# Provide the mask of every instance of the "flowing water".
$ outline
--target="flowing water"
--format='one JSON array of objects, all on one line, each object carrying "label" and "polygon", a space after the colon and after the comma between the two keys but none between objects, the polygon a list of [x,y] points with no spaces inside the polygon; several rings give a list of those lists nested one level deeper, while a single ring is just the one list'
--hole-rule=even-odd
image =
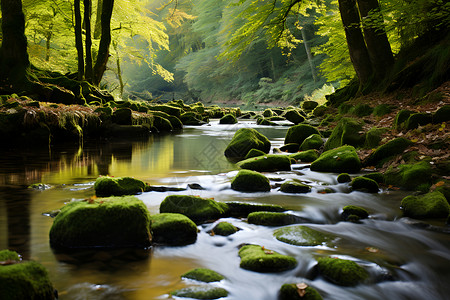
[{"label": "flowing water", "polygon": [[[282,284],[304,282],[316,288],[325,299],[450,299],[450,231],[442,219],[429,226],[401,217],[400,202],[405,192],[384,190],[377,194],[350,192],[346,184],[337,184],[337,174],[311,172],[307,165],[293,165],[293,171],[266,174],[275,185],[277,178],[297,178],[313,186],[312,193],[293,195],[282,193],[274,189],[269,193],[240,193],[230,189],[230,180],[236,173],[236,166],[225,159],[223,151],[236,130],[243,127],[254,127],[270,139],[273,147],[282,146],[287,127],[272,127],[257,126],[252,122],[245,122],[235,125],[220,125],[214,120],[210,126],[188,127],[181,134],[154,136],[142,141],[87,141],[83,147],[76,145],[61,145],[50,148],[35,149],[31,144],[29,149],[2,151],[0,157],[0,249],[13,249],[21,253],[24,259],[37,260],[46,267],[61,299],[167,299],[169,291],[200,283],[180,279],[180,275],[193,268],[204,267],[212,269],[224,275],[227,279],[213,284],[227,289],[230,293],[226,299],[277,299],[277,293]],[[312,222],[308,226],[338,236],[334,246],[299,247],[282,243],[273,237],[274,227],[252,225],[241,219],[229,218],[225,219],[241,230],[228,237],[207,234],[214,224],[201,225],[196,244],[180,247],[153,246],[150,250],[80,251],[72,253],[56,253],[50,248],[48,234],[53,220],[48,214],[70,201],[83,199],[94,195],[93,184],[98,175],[132,176],[154,185],[186,187],[188,183],[199,183],[205,190],[189,190],[182,192],[149,192],[137,196],[148,206],[151,214],[158,213],[161,201],[169,194],[187,194],[212,197],[217,201],[235,201],[278,204],[288,208],[292,214],[308,218]],[[295,269],[277,274],[257,273],[239,268],[238,246],[244,243],[252,243],[296,258],[299,264]],[[339,287],[313,274],[317,257],[330,256],[354,260],[365,266],[371,275],[371,280],[355,287]],[[360,224],[339,221],[341,207],[350,204],[361,206],[369,210],[371,216]],[[40,182],[46,185],[44,190],[28,189],[28,185]],[[323,187],[331,187],[336,193],[321,194]]]}]

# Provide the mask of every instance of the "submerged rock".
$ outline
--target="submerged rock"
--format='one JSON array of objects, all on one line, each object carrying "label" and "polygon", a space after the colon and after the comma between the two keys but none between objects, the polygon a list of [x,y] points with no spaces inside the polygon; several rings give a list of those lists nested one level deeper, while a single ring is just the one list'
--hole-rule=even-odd
[{"label": "submerged rock", "polygon": [[300,225],[295,226],[291,226],[280,228],[274,231],[274,237],[278,240],[288,244],[299,246],[316,246],[320,245],[333,246],[333,241],[336,237],[334,235],[321,232],[306,226]]},{"label": "submerged rock", "polygon": [[311,192],[311,186],[292,180],[290,180],[283,183],[280,188],[280,191],[286,193],[307,193]]},{"label": "submerged rock", "polygon": [[341,218],[346,221],[358,221],[361,219],[366,219],[369,215],[368,211],[365,209],[361,207],[352,205],[348,205],[348,206],[343,207],[343,211],[341,215]]},{"label": "submerged rock", "polygon": [[318,260],[318,268],[321,275],[326,279],[338,285],[345,286],[354,286],[362,282],[369,277],[368,272],[362,267],[355,262],[350,260],[329,257],[325,257]]},{"label": "submerged rock", "polygon": [[436,191],[419,196],[408,196],[402,199],[401,204],[404,216],[420,219],[427,218],[444,218],[448,216],[450,212],[450,208],[448,203],[445,197],[441,192]]},{"label": "submerged rock", "polygon": [[190,287],[184,288],[171,292],[170,291],[170,295],[183,298],[204,299],[217,299],[228,296],[228,291],[222,288],[209,286],[196,286],[194,287]]},{"label": "submerged rock", "polygon": [[317,150],[313,149],[310,150],[304,151],[303,151],[289,155],[289,157],[293,159],[298,162],[312,162],[319,158],[319,153]]},{"label": "submerged rock", "polygon": [[361,163],[357,154],[353,146],[343,146],[338,148],[326,151],[320,155],[320,157],[311,164],[311,170],[313,171],[332,172],[336,172],[340,173],[344,172],[349,173],[355,173],[361,170]]},{"label": "submerged rock", "polygon": [[378,183],[374,180],[366,177],[360,176],[354,178],[350,184],[353,190],[371,193],[378,193],[379,189]]},{"label": "submerged rock", "polygon": [[285,155],[281,155],[267,154],[269,155],[260,156],[247,159],[242,161],[236,164],[241,168],[245,169],[262,172],[287,171],[291,171],[291,163],[289,157]]},{"label": "submerged rock", "polygon": [[270,150],[271,145],[269,140],[263,135],[254,129],[250,128],[240,128],[234,135],[232,139],[226,149],[224,153],[227,158],[234,159],[243,159],[251,149],[257,149],[262,151],[267,154]]},{"label": "submerged rock", "polygon": [[182,278],[186,278],[194,280],[208,283],[211,282],[215,282],[223,280],[225,277],[222,275],[212,270],[203,268],[197,268],[192,270],[185,273],[185,274],[181,275]]},{"label": "submerged rock", "polygon": [[228,211],[228,207],[226,203],[217,202],[211,199],[207,199],[201,198],[197,196],[183,195],[170,195],[165,198],[162,202],[160,206],[160,213],[179,213],[185,215],[197,224],[202,223],[209,221],[218,219],[225,215]]},{"label": "submerged rock", "polygon": [[212,230],[212,231],[215,235],[228,236],[237,232],[238,230],[235,226],[230,223],[226,222],[219,222]]},{"label": "submerged rock", "polygon": [[300,217],[293,215],[285,213],[279,212],[252,212],[247,216],[248,220],[248,223],[252,224],[268,226],[279,226],[288,225],[292,224],[305,222],[306,220]]},{"label": "submerged rock", "polygon": [[303,283],[297,284],[291,283],[293,284],[283,284],[279,292],[278,300],[321,300],[323,299],[317,290]]},{"label": "submerged rock", "polygon": [[244,245],[239,251],[239,255],[241,259],[240,267],[245,269],[257,272],[280,272],[292,269],[297,265],[297,261],[292,257],[285,255],[280,254],[276,252],[257,245]]},{"label": "submerged rock", "polygon": [[267,211],[272,212],[281,212],[286,211],[286,209],[278,205],[268,204],[258,204],[238,202],[226,202],[229,208],[229,212],[232,217],[241,218],[246,218],[250,213],[255,212]]},{"label": "submerged rock", "polygon": [[146,206],[142,201],[132,196],[117,197],[90,199],[86,201],[71,202],[61,208],[61,212],[54,218],[53,224],[50,230],[50,243],[53,248],[113,248],[126,247],[145,248],[150,246],[151,238],[150,229],[150,216]]},{"label": "submerged rock", "polygon": [[184,215],[175,213],[160,213],[162,214],[151,215],[151,228],[152,232],[153,242],[171,245],[186,245],[191,244],[195,242],[197,238],[197,228],[195,223],[190,219]]},{"label": "submerged rock", "polygon": [[231,188],[234,190],[244,192],[270,192],[271,188],[269,179],[263,175],[255,171],[247,170],[240,170],[236,176],[235,176],[231,182]]},{"label": "submerged rock", "polygon": [[116,196],[129,195],[133,195],[141,193],[145,191],[149,187],[143,181],[129,177],[114,177],[104,176],[102,177],[98,177],[94,185],[95,192],[96,196],[101,197]]}]

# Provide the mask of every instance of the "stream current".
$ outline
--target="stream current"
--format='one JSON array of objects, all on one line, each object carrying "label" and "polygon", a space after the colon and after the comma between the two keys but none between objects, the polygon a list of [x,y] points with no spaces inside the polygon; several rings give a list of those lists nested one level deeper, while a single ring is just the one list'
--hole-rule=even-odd
[{"label": "stream current", "polygon": [[[306,182],[313,187],[309,194],[286,194],[274,189],[268,193],[242,193],[231,190],[230,181],[237,172],[237,167],[225,159],[223,152],[236,130],[245,127],[255,128],[270,139],[273,148],[282,146],[287,129],[285,126],[272,127],[258,126],[252,121],[244,121],[234,125],[219,125],[216,119],[207,126],[195,127],[188,126],[179,134],[155,136],[139,141],[86,141],[83,146],[68,144],[47,148],[2,150],[0,157],[0,248],[18,251],[24,258],[38,261],[48,269],[50,277],[61,299],[167,299],[171,290],[202,284],[197,282],[181,279],[180,275],[194,268],[202,267],[212,269],[224,275],[226,279],[213,284],[229,290],[229,296],[223,299],[256,300],[276,300],[281,284],[304,282],[316,288],[324,299],[450,299],[450,230],[443,220],[421,223],[401,217],[400,200],[410,193],[404,191],[383,189],[377,194],[350,192],[348,184],[337,184],[337,174],[312,172],[306,164],[294,164],[289,172],[264,173],[274,186],[281,179],[295,178]],[[78,251],[71,253],[57,253],[50,248],[48,234],[53,221],[49,215],[68,202],[94,196],[94,181],[100,175],[131,176],[157,186],[185,187],[191,183],[200,184],[205,190],[188,190],[181,192],[149,192],[136,196],[146,204],[151,214],[158,214],[160,202],[170,194],[188,194],[223,201],[276,204],[288,208],[290,213],[312,220],[307,226],[337,236],[334,246],[299,247],[280,242],[273,237],[273,231],[278,228],[248,224],[245,219],[226,218],[215,222],[228,221],[241,230],[228,237],[208,234],[216,223],[200,225],[197,243],[182,247],[156,246],[146,250]],[[257,273],[239,268],[238,247],[245,243],[255,244],[297,258],[298,264],[295,269],[280,273]],[[313,274],[316,258],[330,256],[354,260],[364,266],[371,274],[371,280],[355,287],[341,287]],[[341,210],[344,205],[357,205],[367,209],[371,216],[359,224],[339,221]],[[31,184],[43,182],[46,186],[41,190],[26,188]],[[325,187],[333,189],[335,193],[320,193]]]}]

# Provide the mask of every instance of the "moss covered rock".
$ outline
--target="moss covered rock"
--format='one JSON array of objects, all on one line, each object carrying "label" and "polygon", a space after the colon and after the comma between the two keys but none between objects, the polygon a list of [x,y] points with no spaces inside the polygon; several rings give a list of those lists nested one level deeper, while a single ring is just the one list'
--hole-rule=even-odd
[{"label": "moss covered rock", "polygon": [[338,175],[337,179],[338,183],[342,183],[351,182],[351,178],[349,174],[347,173],[342,173]]},{"label": "moss covered rock", "polygon": [[319,104],[316,101],[308,100],[307,101],[303,101],[302,104],[302,109],[305,111],[311,111],[315,109]]},{"label": "moss covered rock", "polygon": [[250,128],[240,128],[234,135],[232,139],[226,149],[224,153],[227,158],[240,159],[244,158],[251,149],[257,149],[262,151],[267,154],[270,150],[271,145],[269,140],[263,135],[254,129]]},{"label": "moss covered rock", "polygon": [[234,202],[228,202],[225,204],[227,204],[229,208],[229,212],[232,217],[242,218],[246,218],[250,213],[255,212],[265,211],[272,212],[281,212],[286,211],[286,209],[278,205],[268,204],[256,204],[252,203]]},{"label": "moss covered rock", "polygon": [[166,114],[174,116],[178,118],[180,117],[183,111],[180,107],[175,106],[167,104],[163,104],[161,105],[154,105],[150,107],[150,110],[156,111],[160,111],[166,113]]},{"label": "moss covered rock", "polygon": [[358,104],[350,108],[349,113],[350,113],[359,117],[367,116],[373,113],[373,108],[366,104]]},{"label": "moss covered rock", "polygon": [[215,282],[223,280],[225,277],[222,275],[212,270],[204,268],[197,268],[187,272],[180,276],[183,278],[191,279],[194,280],[208,283],[211,282]]},{"label": "moss covered rock", "polygon": [[269,172],[286,170],[287,171],[291,170],[291,163],[289,157],[285,155],[271,155],[267,154],[269,155],[260,156],[247,159],[242,161],[236,164],[241,168],[245,169],[262,172]]},{"label": "moss covered rock", "polygon": [[115,196],[128,195],[133,195],[141,193],[148,189],[148,185],[143,182],[143,181],[129,177],[114,177],[104,176],[102,177],[98,177],[94,185],[96,196],[101,197]]},{"label": "moss covered rock", "polygon": [[362,267],[353,261],[343,259],[328,257],[318,259],[318,268],[321,275],[328,280],[338,285],[345,286],[353,286],[358,284],[364,281],[369,276],[367,271]]},{"label": "moss covered rock", "polygon": [[371,193],[378,193],[379,189],[378,183],[374,180],[366,177],[360,176],[358,176],[353,179],[351,183],[352,190],[359,191],[361,191]]},{"label": "moss covered rock", "polygon": [[313,149],[319,149],[324,143],[322,138],[321,135],[317,134],[313,134],[306,138],[301,144],[299,149],[302,151]]},{"label": "moss covered rock", "polygon": [[152,115],[161,117],[168,120],[170,123],[174,131],[175,130],[179,130],[183,128],[183,124],[179,118],[160,111],[149,111]]},{"label": "moss covered rock", "polygon": [[314,149],[310,149],[310,150],[303,151],[289,155],[290,158],[293,159],[298,162],[312,162],[319,158],[319,153],[318,151]]},{"label": "moss covered rock", "polygon": [[244,245],[239,251],[239,255],[241,259],[240,267],[245,269],[257,272],[280,272],[292,269],[297,265],[297,261],[292,257],[280,254],[276,252],[257,245]]},{"label": "moss covered rock", "polygon": [[47,270],[39,263],[32,261],[28,261],[24,262],[20,262],[4,265],[0,265],[0,299],[10,300],[33,299],[51,300],[55,299],[54,288],[49,278]]},{"label": "moss covered rock", "polygon": [[288,244],[299,246],[316,246],[320,245],[333,246],[333,241],[336,237],[334,235],[323,233],[306,226],[300,225],[291,226],[280,228],[274,231],[274,237],[278,240]]},{"label": "moss covered rock", "polygon": [[327,111],[328,107],[324,105],[320,105],[315,108],[313,112],[313,116],[317,117],[321,117],[324,116]]},{"label": "moss covered rock", "polygon": [[279,149],[283,152],[295,153],[299,151],[299,149],[300,145],[295,143],[290,143],[285,145],[284,145]]},{"label": "moss covered rock", "polygon": [[257,123],[257,125],[272,126],[278,126],[278,124],[274,122],[273,122],[267,118],[259,118],[258,117],[256,125]]},{"label": "moss covered rock", "polygon": [[383,173],[378,172],[374,172],[372,173],[364,174],[363,177],[371,179],[375,181],[379,184],[381,184],[385,182]]},{"label": "moss covered rock", "polygon": [[284,118],[291,122],[295,124],[297,124],[301,123],[305,121],[305,119],[297,110],[293,109],[289,110],[288,110],[283,114]]},{"label": "moss covered rock", "polygon": [[235,226],[230,223],[226,222],[219,222],[212,230],[212,231],[215,235],[228,236],[237,232],[238,230]]},{"label": "moss covered rock", "polygon": [[420,126],[426,125],[432,123],[432,115],[428,113],[414,113],[410,115],[406,121],[404,126],[406,130],[411,130],[419,127]]},{"label": "moss covered rock", "polygon": [[196,223],[202,223],[207,221],[214,220],[218,219],[226,214],[228,210],[228,206],[224,203],[217,202],[211,199],[207,199],[201,198],[197,196],[181,195],[170,195],[165,198],[162,202],[160,206],[160,213],[177,213],[182,214],[186,216]]},{"label": "moss covered rock", "polygon": [[116,110],[115,110],[113,114],[112,115],[112,121],[117,124],[122,125],[132,125],[132,112],[130,108],[120,108]]},{"label": "moss covered rock", "polygon": [[155,115],[153,121],[152,132],[154,128],[158,132],[169,132],[173,130],[173,127],[171,123],[168,119],[158,116]]},{"label": "moss covered rock", "polygon": [[391,157],[402,153],[410,146],[414,143],[413,142],[403,137],[399,137],[394,139],[379,147],[364,161],[364,164],[368,166],[376,166],[383,163]]},{"label": "moss covered rock", "polygon": [[430,163],[427,161],[422,161],[417,163],[411,164],[406,164],[400,165],[396,167],[389,167],[384,176],[386,184],[404,188],[406,189],[413,190],[427,191],[431,185],[431,181],[432,169]]},{"label": "moss covered rock", "polygon": [[419,196],[408,196],[404,198],[401,202],[401,206],[403,211],[404,216],[420,219],[427,218],[444,218],[448,216],[450,212],[449,204],[446,199],[442,193],[436,191]]},{"label": "moss covered rock", "polygon": [[267,192],[271,190],[270,181],[265,176],[255,171],[247,170],[240,170],[236,176],[235,176],[231,182],[231,188],[234,190],[244,192]]},{"label": "moss covered rock", "polygon": [[50,231],[50,243],[53,248],[107,248],[130,247],[145,248],[150,246],[151,238],[150,229],[150,216],[146,206],[142,201],[132,196],[116,197],[92,199],[84,201],[71,202],[61,208],[60,212],[55,218]]},{"label": "moss covered rock", "polygon": [[330,136],[324,145],[324,149],[327,150],[333,149],[339,147],[343,145],[350,145],[356,147],[364,145],[365,139],[365,135],[363,132],[363,123],[362,121],[350,118],[342,118],[333,130]]},{"label": "moss covered rock", "polygon": [[220,117],[219,124],[236,124],[237,122],[237,120],[235,116],[231,114],[228,114],[224,115],[221,119]]},{"label": "moss covered rock", "polygon": [[380,117],[383,116],[392,112],[392,106],[388,104],[381,104],[377,106],[373,109],[372,115]]},{"label": "moss covered rock", "polygon": [[200,299],[217,299],[228,296],[228,291],[222,288],[209,286],[197,286],[193,287],[189,287],[177,290],[170,292],[170,295],[183,298]]},{"label": "moss covered rock", "polygon": [[353,146],[343,146],[338,148],[327,151],[321,154],[319,158],[312,162],[311,167],[312,171],[332,172],[343,173],[343,172],[350,173],[354,173],[358,172],[361,168],[361,163],[357,154]]},{"label": "moss covered rock", "polygon": [[383,134],[390,130],[387,128],[380,128],[372,127],[366,134],[364,146],[364,148],[368,149],[372,149],[378,147],[380,143],[382,138],[381,138]]},{"label": "moss covered rock", "polygon": [[310,125],[302,124],[301,124],[290,127],[286,134],[284,144],[295,143],[299,144],[301,145],[306,138],[313,134],[317,134],[320,135],[320,132],[314,127]]},{"label": "moss covered rock", "polygon": [[247,215],[248,223],[252,224],[268,226],[280,226],[293,224],[302,222],[304,220],[299,217],[294,215],[280,212],[266,212],[253,212]]},{"label": "moss covered rock", "polygon": [[151,216],[151,228],[152,232],[153,242],[158,243],[172,245],[184,245],[191,244],[195,242],[197,238],[197,228],[195,223],[190,219],[184,215],[176,213],[162,213],[160,214],[156,214]]},{"label": "moss covered rock", "polygon": [[11,251],[6,249],[4,250],[0,250],[0,262],[3,261],[20,261],[20,258],[17,252],[13,251]]},{"label": "moss covered rock", "polygon": [[444,105],[435,112],[432,117],[433,119],[433,123],[437,124],[439,123],[446,122],[450,121],[450,105]]},{"label": "moss covered rock", "polygon": [[257,149],[251,149],[247,154],[245,157],[245,159],[251,158],[254,157],[262,156],[266,154],[262,151]]},{"label": "moss covered rock", "polygon": [[265,109],[263,113],[263,115],[265,118],[274,116],[276,114],[271,110],[273,109],[267,108],[269,109]]},{"label": "moss covered rock", "polygon": [[[305,284],[297,284],[291,283],[293,284],[283,284],[279,292],[279,295],[278,300],[321,300],[323,299],[317,290],[312,287],[308,286]],[[302,297],[299,295],[303,293]]]},{"label": "moss covered rock", "polygon": [[311,190],[311,186],[308,185],[294,180],[290,180],[283,183],[280,188],[280,191],[286,193],[309,193]]},{"label": "moss covered rock", "polygon": [[398,112],[394,120],[394,122],[393,127],[398,130],[404,129],[403,128],[410,115],[414,113],[414,112],[407,110],[403,109]]},{"label": "moss covered rock", "polygon": [[369,215],[368,211],[365,209],[361,207],[352,205],[348,205],[343,207],[343,211],[341,215],[341,218],[346,221],[348,221],[350,216],[357,216],[359,221],[360,218],[361,219],[366,219]]},{"label": "moss covered rock", "polygon": [[206,124],[206,122],[202,120],[202,116],[194,112],[188,112],[181,114],[181,116],[179,118],[183,125],[199,126],[205,124]]}]

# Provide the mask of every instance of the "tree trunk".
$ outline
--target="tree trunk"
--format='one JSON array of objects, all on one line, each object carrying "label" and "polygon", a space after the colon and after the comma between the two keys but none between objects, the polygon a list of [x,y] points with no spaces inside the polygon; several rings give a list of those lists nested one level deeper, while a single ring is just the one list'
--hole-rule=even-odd
[{"label": "tree trunk", "polygon": [[102,5],[101,26],[101,38],[97,58],[94,69],[94,78],[93,83],[98,86],[102,78],[103,74],[106,69],[107,62],[109,57],[109,48],[111,41],[111,31],[110,26],[113,9],[114,4],[114,0],[104,0]]},{"label": "tree trunk", "polygon": [[78,63],[78,80],[83,80],[84,76],[84,53],[83,49],[82,32],[81,14],[80,5],[80,0],[74,0],[74,6],[75,28],[75,42],[77,51]]},{"label": "tree trunk", "polygon": [[309,45],[308,45],[306,37],[306,33],[304,27],[303,28],[302,26],[301,31],[303,42],[307,56],[309,64],[311,69],[313,81],[316,82],[317,80],[315,72],[315,68],[314,64],[312,60],[312,56]]},{"label": "tree trunk", "polygon": [[[394,63],[394,60],[391,48],[383,24],[384,20],[379,5],[378,0],[357,0],[359,9],[363,22],[362,21],[363,26],[364,38],[366,43],[374,74],[375,83],[378,83],[382,81],[390,71]],[[379,26],[376,24],[382,24]]]},{"label": "tree trunk", "polygon": [[360,87],[366,86],[369,82],[372,75],[372,70],[371,63],[367,49],[360,26],[360,19],[356,4],[356,0],[339,0],[339,9],[344,27],[348,47],[351,60],[357,75],[360,82]]},{"label": "tree trunk", "polygon": [[92,82],[93,77],[92,54],[92,50],[91,27],[91,0],[84,0],[84,14],[85,36],[85,49],[86,53],[85,64],[85,77],[86,81],[91,82]]},{"label": "tree trunk", "polygon": [[102,5],[103,0],[98,0],[97,3],[96,19],[95,23],[94,32],[94,39],[99,39],[101,36],[101,23]]},{"label": "tree trunk", "polygon": [[46,55],[45,60],[48,62],[50,58],[50,48],[51,44],[52,30],[53,25],[52,23],[49,27],[46,37]]},{"label": "tree trunk", "polygon": [[22,9],[22,4],[21,0],[1,0],[2,22],[2,28],[3,38],[0,50],[0,80],[9,83],[23,83],[27,81],[27,70],[30,65],[27,49],[27,40],[25,34],[25,18]]}]

